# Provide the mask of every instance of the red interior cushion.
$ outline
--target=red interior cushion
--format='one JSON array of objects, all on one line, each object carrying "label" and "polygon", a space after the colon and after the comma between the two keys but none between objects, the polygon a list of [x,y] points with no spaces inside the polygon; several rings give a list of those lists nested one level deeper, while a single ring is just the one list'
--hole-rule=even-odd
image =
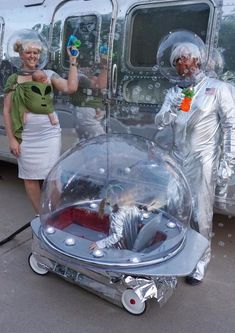
[{"label": "red interior cushion", "polygon": [[69,207],[54,216],[48,224],[52,225],[57,228],[62,230],[71,224],[77,224],[81,226],[95,231],[100,232],[107,234],[108,234],[109,228],[109,218],[106,214],[101,220],[98,216],[98,213],[75,207]]}]

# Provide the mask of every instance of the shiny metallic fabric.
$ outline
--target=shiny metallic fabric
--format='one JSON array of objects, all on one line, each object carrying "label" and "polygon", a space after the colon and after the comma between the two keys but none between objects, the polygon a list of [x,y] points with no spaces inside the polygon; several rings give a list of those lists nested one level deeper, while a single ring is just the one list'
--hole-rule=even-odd
[{"label": "shiny metallic fabric", "polygon": [[191,276],[196,279],[198,280],[202,280],[205,274],[209,264],[211,257],[211,247],[209,246],[201,258],[198,262],[196,268],[195,266],[195,270],[193,271]]},{"label": "shiny metallic fabric", "polygon": [[163,277],[158,279],[157,281],[157,285],[158,295],[157,300],[160,306],[160,307],[164,305],[172,295],[177,286],[177,278],[173,276],[169,276],[171,277]]},{"label": "shiny metallic fabric", "polygon": [[138,296],[141,301],[143,302],[151,298],[156,298],[160,306],[164,305],[171,296],[177,285],[177,279],[174,277],[165,277],[154,279],[150,279],[138,277],[126,276],[124,279],[123,283],[129,288],[133,289]]},{"label": "shiny metallic fabric", "polygon": [[[155,118],[155,123],[159,131],[170,124],[173,130],[172,153],[178,162],[182,165],[184,173],[191,187],[193,203],[192,226],[209,240],[211,239],[214,196],[216,184],[225,186],[226,182],[234,173],[235,155],[235,105],[232,90],[229,84],[206,76],[201,71],[196,77],[196,83],[194,87],[194,96],[192,102],[190,112],[183,112],[179,110],[174,112],[175,108],[174,101],[178,99],[183,89],[177,86],[170,89],[167,94],[165,100],[161,109]],[[194,277],[200,280],[204,277],[205,270],[210,260],[210,248],[208,248],[192,275]]]},{"label": "shiny metallic fabric", "polygon": [[96,242],[99,248],[106,248],[113,247],[121,249],[132,249],[139,229],[139,224],[141,221],[141,214],[137,207],[133,206],[132,207],[124,206],[115,211],[110,214],[110,225],[109,236],[101,240]]},{"label": "shiny metallic fabric", "polygon": [[158,296],[157,288],[155,283],[152,279],[140,278],[136,278],[131,276],[127,276],[124,281],[127,286],[133,289],[138,296],[142,302],[150,298],[157,298]]}]

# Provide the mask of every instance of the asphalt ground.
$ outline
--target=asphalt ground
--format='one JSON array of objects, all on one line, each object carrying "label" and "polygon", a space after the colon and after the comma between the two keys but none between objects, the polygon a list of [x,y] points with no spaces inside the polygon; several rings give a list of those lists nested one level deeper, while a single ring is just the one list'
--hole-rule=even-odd
[{"label": "asphalt ground", "polygon": [[[235,218],[215,214],[213,228],[213,255],[206,278],[201,285],[193,287],[184,284],[183,279],[179,279],[177,288],[173,295],[161,309],[155,300],[150,300],[147,311],[142,316],[132,316],[122,309],[66,281],[51,273],[44,276],[36,275],[28,265],[28,257],[31,252],[31,232],[30,227],[17,235],[14,239],[0,247],[0,333],[62,333],[141,332],[148,333],[152,332],[175,333],[235,333]],[[0,162],[0,241],[33,218],[34,213],[26,197],[22,181],[17,179],[17,166]]]}]

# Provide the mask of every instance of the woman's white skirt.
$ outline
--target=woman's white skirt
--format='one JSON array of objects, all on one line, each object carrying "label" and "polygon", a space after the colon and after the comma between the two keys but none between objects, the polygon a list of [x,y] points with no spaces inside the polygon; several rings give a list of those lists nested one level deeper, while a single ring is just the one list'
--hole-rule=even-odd
[{"label": "woman's white skirt", "polygon": [[18,159],[18,174],[19,178],[26,179],[44,180],[53,166],[57,161],[60,155],[61,149],[61,129],[59,123],[56,125],[52,125],[48,116],[47,115],[37,114],[32,113],[28,112],[26,118],[26,123],[23,130],[22,135],[22,142],[20,146],[21,152],[20,156]]}]

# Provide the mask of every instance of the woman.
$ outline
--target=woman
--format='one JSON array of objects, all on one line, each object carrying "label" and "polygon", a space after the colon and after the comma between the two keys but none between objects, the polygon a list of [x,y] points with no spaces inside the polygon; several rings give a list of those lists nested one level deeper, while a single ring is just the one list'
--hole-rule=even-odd
[{"label": "woman", "polygon": [[[14,74],[8,78],[5,89],[3,116],[11,153],[17,158],[19,173],[18,177],[24,180],[26,192],[37,215],[39,212],[40,206],[41,182],[44,180],[51,168],[57,160],[60,154],[61,142],[61,131],[59,123],[53,126],[46,114],[38,114],[31,112],[27,113],[27,123],[23,125],[20,133],[16,131],[14,125],[18,122],[22,123],[19,101],[21,85],[26,82],[32,81],[32,74],[38,67],[42,45],[40,41],[28,40],[19,40],[14,43],[14,51],[18,53],[22,63],[22,69],[18,75]],[[72,56],[70,47],[68,50],[70,65],[68,79],[64,79],[51,70],[45,70],[46,74],[49,78],[53,87],[59,91],[69,94],[75,93],[78,87],[77,62],[78,51],[76,56]]]}]

